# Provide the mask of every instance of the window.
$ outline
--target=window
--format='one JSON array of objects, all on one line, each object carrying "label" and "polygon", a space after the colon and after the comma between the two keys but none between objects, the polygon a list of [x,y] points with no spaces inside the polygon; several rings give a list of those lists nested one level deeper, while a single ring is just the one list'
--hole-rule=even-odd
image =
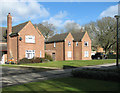
[{"label": "window", "polygon": [[35,50],[26,50],[26,54],[25,52],[26,58],[31,59],[35,56]]},{"label": "window", "polygon": [[71,42],[69,40],[68,45],[69,46],[71,46]]},{"label": "window", "polygon": [[25,42],[28,43],[35,43],[35,36],[30,35],[26,35],[25,38]]},{"label": "window", "polygon": [[68,51],[68,58],[71,58],[72,56],[72,52],[70,51]]},{"label": "window", "polygon": [[84,42],[84,46],[88,46],[88,42]]},{"label": "window", "polygon": [[56,43],[54,41],[54,47],[56,47]]},{"label": "window", "polygon": [[89,57],[89,52],[87,51],[84,52],[84,57]]},{"label": "window", "polygon": [[42,54],[40,50],[40,57],[42,57]]},{"label": "window", "polygon": [[76,46],[78,46],[78,42],[76,42]]}]

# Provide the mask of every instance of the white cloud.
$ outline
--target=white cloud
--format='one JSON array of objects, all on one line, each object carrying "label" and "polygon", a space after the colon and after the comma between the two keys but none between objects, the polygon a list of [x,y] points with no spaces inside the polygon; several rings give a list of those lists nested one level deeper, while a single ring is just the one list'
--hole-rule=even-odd
[{"label": "white cloud", "polygon": [[2,14],[0,16],[1,19],[0,20],[3,24],[6,24],[7,18],[7,14],[10,12],[13,17],[13,23],[15,23],[21,21],[33,20],[37,20],[37,19],[39,20],[40,18],[47,17],[49,16],[49,12],[48,11],[44,6],[37,2],[33,2],[33,0],[25,0],[23,3],[23,0],[14,0],[14,2],[9,2],[6,0],[4,0],[1,2],[0,3],[1,8],[0,6],[0,12],[2,12]]},{"label": "white cloud", "polygon": [[78,24],[74,22],[76,21],[72,20],[65,20],[66,16],[67,18],[68,13],[65,11],[60,11],[60,12],[52,17],[51,17],[47,20],[43,20],[43,22],[48,21],[48,23],[50,23],[59,28],[63,28],[67,25],[70,24],[72,27],[72,24],[76,24],[74,26],[78,27],[76,28],[80,28],[82,27]]},{"label": "white cloud", "polygon": [[105,10],[100,14],[100,18],[109,16],[110,17],[114,17],[117,13],[118,15],[118,5],[113,5],[115,6],[110,6],[109,8]]},{"label": "white cloud", "polygon": [[58,27],[62,27],[63,25],[63,19],[67,16],[67,12],[65,11],[60,11],[60,12],[52,17],[51,17],[47,20],[43,20],[43,22],[48,21],[48,23],[54,24],[54,26]]}]

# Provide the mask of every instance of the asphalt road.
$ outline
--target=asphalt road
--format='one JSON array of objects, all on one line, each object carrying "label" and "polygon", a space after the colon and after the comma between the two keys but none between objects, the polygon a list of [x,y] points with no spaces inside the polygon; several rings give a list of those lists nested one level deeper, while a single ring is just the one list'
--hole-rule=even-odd
[{"label": "asphalt road", "polygon": [[69,76],[71,75],[70,73],[72,69],[70,70],[51,70],[47,71],[43,69],[41,72],[41,69],[37,69],[36,71],[36,69],[26,68],[18,68],[4,67],[0,67],[1,71],[2,70],[1,74],[2,76],[2,80],[0,80],[1,83],[2,81],[2,86],[0,87],[4,87],[8,86],[21,84],[30,82],[34,82],[40,80],[44,80],[52,78],[57,78]]}]

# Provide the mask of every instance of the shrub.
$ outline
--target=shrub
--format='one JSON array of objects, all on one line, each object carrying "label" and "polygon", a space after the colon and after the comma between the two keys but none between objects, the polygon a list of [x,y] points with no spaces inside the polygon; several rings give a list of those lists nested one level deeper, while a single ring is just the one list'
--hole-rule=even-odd
[{"label": "shrub", "polygon": [[111,72],[103,71],[96,71],[92,70],[94,71],[84,70],[73,70],[72,72],[72,76],[75,77],[85,78],[94,79],[107,80],[116,81],[120,81],[120,73]]},{"label": "shrub", "polygon": [[[108,59],[116,59],[116,54],[108,54],[107,57],[108,55]],[[120,60],[120,55],[119,58]]]},{"label": "shrub", "polygon": [[30,59],[25,58],[21,59],[18,63],[19,64],[32,63],[32,60]]},{"label": "shrub", "polygon": [[41,63],[42,62],[41,58],[37,57],[33,58],[32,59],[32,63]]},{"label": "shrub", "polygon": [[35,57],[35,58],[30,59],[24,58],[20,60],[18,64],[22,64],[33,63],[42,63],[44,60],[44,58]]},{"label": "shrub", "polygon": [[45,59],[50,60],[48,61],[53,61],[52,57],[50,57],[52,56],[45,53]]}]

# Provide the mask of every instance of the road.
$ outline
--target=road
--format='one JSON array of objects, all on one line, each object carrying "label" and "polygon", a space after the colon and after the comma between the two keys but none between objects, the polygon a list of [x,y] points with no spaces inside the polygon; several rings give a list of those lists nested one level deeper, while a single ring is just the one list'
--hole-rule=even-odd
[{"label": "road", "polygon": [[110,68],[116,68],[115,64],[108,64],[104,65],[90,66],[88,66],[83,67],[68,69],[64,69],[54,70],[44,71],[40,71],[40,68],[39,70],[24,68],[18,68],[4,67],[0,67],[1,70],[2,68],[2,73],[1,71],[0,75],[2,75],[2,80],[0,82],[2,82],[2,87],[10,86],[13,85],[17,85],[25,83],[38,81],[43,80],[52,79],[50,78],[55,78],[66,77],[71,76],[71,71],[76,69],[91,68],[98,68],[105,69],[109,67]]}]

